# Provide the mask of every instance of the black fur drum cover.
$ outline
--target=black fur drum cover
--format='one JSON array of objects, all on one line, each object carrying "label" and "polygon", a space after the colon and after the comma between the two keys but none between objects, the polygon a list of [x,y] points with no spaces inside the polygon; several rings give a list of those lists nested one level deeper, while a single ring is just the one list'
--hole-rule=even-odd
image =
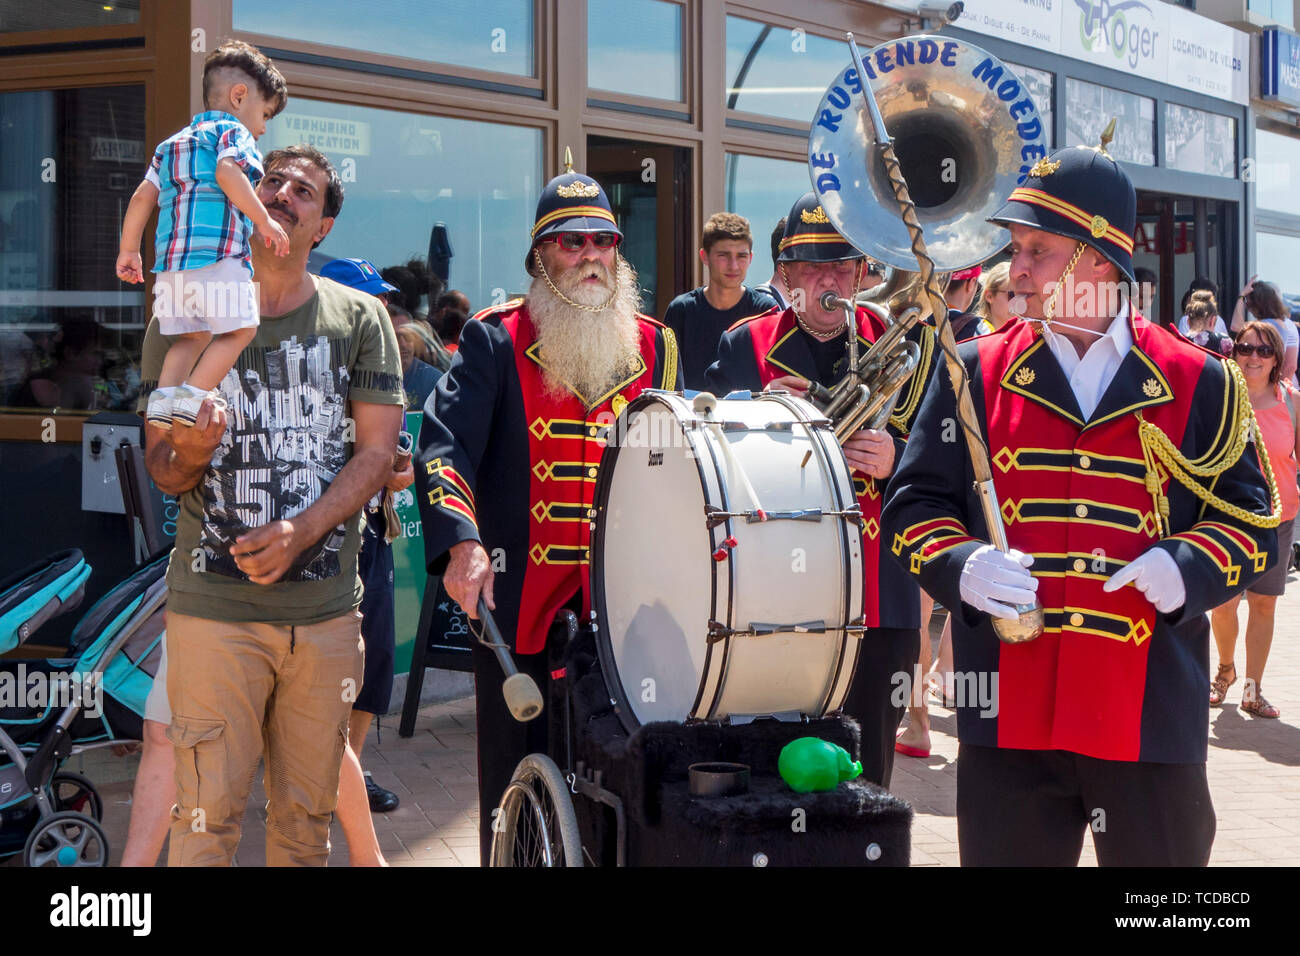
[{"label": "black fur drum cover", "polygon": [[[596,657],[594,642],[585,634],[576,639],[565,656],[565,680],[554,682],[553,720],[561,716],[567,686],[574,737],[572,761],[603,773],[602,787],[622,798],[626,820],[626,863],[635,866],[907,866],[910,860],[911,806],[877,785],[858,780],[842,783],[833,791],[803,794],[794,793],[777,774],[778,753],[790,741],[808,735],[843,746],[856,760],[859,755],[859,728],[850,717],[829,717],[801,722],[762,720],[740,725],[664,722],[643,725],[629,736],[614,711]],[[616,818],[613,810],[578,794],[575,798],[587,864],[612,865],[616,862]],[[689,765],[717,761],[741,763],[752,768],[749,792],[727,797],[699,797],[689,794]],[[562,733],[553,733],[552,741],[563,741]]]}]

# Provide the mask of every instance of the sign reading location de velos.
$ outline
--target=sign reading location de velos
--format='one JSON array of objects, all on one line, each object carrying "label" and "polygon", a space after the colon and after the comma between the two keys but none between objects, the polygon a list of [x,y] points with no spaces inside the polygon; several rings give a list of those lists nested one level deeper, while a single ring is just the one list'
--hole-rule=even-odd
[{"label": "sign reading location de velos", "polygon": [[[1006,244],[1007,235],[985,223],[1046,150],[1042,121],[1026,87],[1012,69],[988,52],[963,41],[941,36],[915,36],[885,43],[863,53],[863,64],[916,205],[929,251],[939,271],[954,271],[982,262]],[[856,69],[850,65],[833,79],[812,120],[809,142],[810,175],[824,212],[841,235],[860,248],[872,247],[872,256],[896,268],[915,272],[917,265],[884,168]]]}]

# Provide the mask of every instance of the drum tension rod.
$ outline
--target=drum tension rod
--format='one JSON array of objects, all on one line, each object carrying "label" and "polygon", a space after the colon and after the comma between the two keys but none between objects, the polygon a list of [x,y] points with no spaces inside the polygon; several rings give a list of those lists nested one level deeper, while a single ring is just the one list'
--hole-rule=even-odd
[{"label": "drum tension rod", "polygon": [[[748,630],[733,629],[715,620],[710,620],[708,627],[707,642],[711,644],[736,636],[768,636],[779,633],[814,634],[824,634],[828,630],[824,620],[820,620],[789,624],[777,624],[758,622],[751,622]],[[851,625],[843,629],[847,631],[855,628]]]},{"label": "drum tension rod", "polygon": [[750,424],[744,421],[732,420],[692,419],[682,423],[683,427],[689,429],[697,429],[708,426],[721,428],[722,432],[792,432],[795,426],[811,429],[830,426],[833,424],[829,418],[819,418],[806,421],[781,421],[762,424]]},{"label": "drum tension rod", "polygon": [[711,530],[733,518],[744,518],[748,524],[780,519],[818,522],[825,518],[843,517],[860,525],[862,521],[861,509],[857,507],[838,511],[827,511],[820,509],[808,509],[784,511],[765,511],[762,516],[756,511],[726,511],[712,505],[705,505],[707,528]]}]

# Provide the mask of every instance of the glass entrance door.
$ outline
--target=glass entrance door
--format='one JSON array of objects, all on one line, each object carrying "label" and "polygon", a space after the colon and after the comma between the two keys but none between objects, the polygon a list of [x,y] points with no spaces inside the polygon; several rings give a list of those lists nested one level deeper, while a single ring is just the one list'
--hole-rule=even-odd
[{"label": "glass entrance door", "polygon": [[660,319],[673,297],[691,288],[692,262],[698,243],[691,234],[690,150],[686,148],[589,136],[586,172],[601,184],[609,198],[624,238],[620,251],[636,270],[642,293],[642,311]]},{"label": "glass entrance door", "polygon": [[1212,281],[1225,323],[1229,321],[1235,290],[1240,280],[1235,253],[1237,246],[1235,233],[1236,211],[1234,203],[1152,193],[1140,191],[1138,195],[1137,221],[1133,258],[1135,269],[1148,268],[1156,274],[1155,299],[1148,318],[1170,326],[1183,315],[1182,302],[1195,278],[1204,277]]}]

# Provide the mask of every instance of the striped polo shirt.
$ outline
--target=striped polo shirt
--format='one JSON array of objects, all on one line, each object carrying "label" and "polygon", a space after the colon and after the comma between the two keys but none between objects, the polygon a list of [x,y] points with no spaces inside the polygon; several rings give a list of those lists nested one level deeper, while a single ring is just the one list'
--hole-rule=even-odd
[{"label": "striped polo shirt", "polygon": [[252,134],[236,117],[223,111],[206,111],[195,116],[189,125],[157,146],[145,179],[159,189],[159,216],[156,234],[155,272],[187,270],[205,267],[227,258],[243,259],[249,269],[251,222],[229,200],[215,179],[218,160],[232,156],[256,186],[263,174],[262,159]]}]

